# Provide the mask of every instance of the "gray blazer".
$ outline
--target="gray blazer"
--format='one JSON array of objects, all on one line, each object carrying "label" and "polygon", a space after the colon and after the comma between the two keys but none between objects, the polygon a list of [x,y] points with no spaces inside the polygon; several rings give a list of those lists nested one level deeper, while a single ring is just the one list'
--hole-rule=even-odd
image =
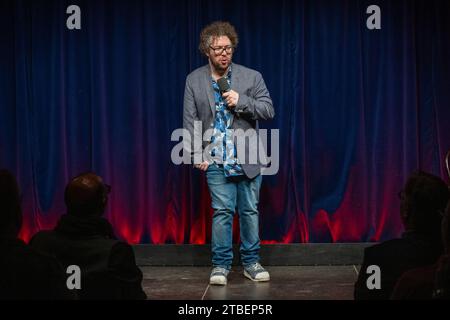
[{"label": "gray blazer", "polygon": [[[231,89],[239,93],[238,105],[234,108],[234,115],[232,125],[232,129],[254,129],[257,136],[259,132],[258,120],[263,120],[272,119],[275,114],[271,99],[261,74],[256,71],[234,63],[232,65]],[[209,64],[195,70],[187,76],[184,96],[183,127],[188,130],[191,136],[201,140],[207,129],[212,129],[214,125],[215,115],[215,105],[214,92],[211,82],[211,72]],[[238,157],[242,164],[242,168],[247,177],[253,178],[259,175],[262,166],[259,162],[255,164],[244,164],[241,158],[243,156],[238,153]],[[245,143],[245,158],[249,159],[248,154],[258,154],[258,143]],[[204,149],[211,141],[203,141],[201,147],[194,148],[193,142],[191,145],[191,156],[197,153],[202,153]],[[201,121],[202,125],[202,132],[194,132],[194,121]]]}]

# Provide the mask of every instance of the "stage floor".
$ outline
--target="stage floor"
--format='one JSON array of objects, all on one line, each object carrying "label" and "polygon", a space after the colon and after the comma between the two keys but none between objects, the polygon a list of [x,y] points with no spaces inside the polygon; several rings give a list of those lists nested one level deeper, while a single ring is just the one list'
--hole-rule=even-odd
[{"label": "stage floor", "polygon": [[211,267],[167,266],[141,266],[144,276],[143,286],[149,300],[251,300],[255,299],[268,300],[298,300],[302,299],[335,300],[353,300],[353,289],[359,270],[359,266],[355,265],[339,266],[270,266],[266,268],[271,273],[271,281],[264,283],[255,283],[244,277],[242,267],[234,267],[229,276],[227,286],[209,286],[208,280]]}]

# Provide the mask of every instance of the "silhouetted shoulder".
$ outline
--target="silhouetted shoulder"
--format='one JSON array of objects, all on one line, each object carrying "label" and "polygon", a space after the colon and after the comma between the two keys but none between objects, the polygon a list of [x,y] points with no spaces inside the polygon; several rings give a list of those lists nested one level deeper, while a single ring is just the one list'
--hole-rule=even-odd
[{"label": "silhouetted shoulder", "polygon": [[44,239],[46,239],[50,237],[54,237],[55,235],[53,230],[43,230],[45,231],[40,231],[38,232],[30,239],[29,244],[31,245],[40,241]]},{"label": "silhouetted shoulder", "polygon": [[393,239],[380,243],[376,244],[372,246],[365,248],[364,253],[365,258],[369,260],[376,259],[382,257],[383,258],[398,254],[398,251],[409,246],[403,239]]},{"label": "silhouetted shoulder", "polygon": [[51,230],[46,230],[44,231],[40,231],[35,234],[31,239],[29,242],[29,245],[42,254],[48,254],[48,247],[49,245],[53,247],[54,243],[58,243],[58,236],[55,231]]},{"label": "silhouetted shoulder", "polygon": [[69,299],[74,297],[65,286],[65,274],[61,265],[55,258],[36,251],[18,239],[1,245],[2,258],[4,258],[4,262],[0,266],[2,277],[0,288],[0,297],[8,299]]},{"label": "silhouetted shoulder", "polygon": [[395,286],[392,294],[390,298],[394,300],[401,299],[415,299],[413,300],[422,299],[430,299],[432,298],[436,265],[428,265],[430,266],[421,267],[409,270],[402,274]]},{"label": "silhouetted shoulder", "polygon": [[440,248],[433,245],[433,243],[421,237],[412,237],[410,238],[401,238],[389,240],[372,246],[365,249],[365,256],[369,261],[374,260],[388,263],[402,261],[405,263],[413,262],[426,263],[434,263],[440,254]]},{"label": "silhouetted shoulder", "polygon": [[121,241],[115,244],[112,248],[110,258],[110,264],[113,263],[121,263],[124,265],[128,265],[135,266],[136,264],[134,251],[132,247],[132,246],[125,242]]}]

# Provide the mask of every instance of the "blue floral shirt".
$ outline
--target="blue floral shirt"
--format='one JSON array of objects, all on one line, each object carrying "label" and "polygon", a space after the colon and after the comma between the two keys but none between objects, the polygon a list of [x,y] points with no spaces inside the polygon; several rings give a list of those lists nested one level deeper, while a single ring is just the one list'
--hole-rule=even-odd
[{"label": "blue floral shirt", "polygon": [[[213,134],[211,138],[211,142],[214,146],[211,151],[211,155],[213,159],[222,156],[222,162],[224,169],[224,173],[226,177],[243,175],[244,173],[237,157],[237,153],[230,130],[234,114],[227,108],[227,104],[222,97],[219,87],[216,81],[212,78],[212,85],[214,90],[215,102],[215,108],[216,110]],[[231,87],[231,67],[227,75],[227,80]]]}]

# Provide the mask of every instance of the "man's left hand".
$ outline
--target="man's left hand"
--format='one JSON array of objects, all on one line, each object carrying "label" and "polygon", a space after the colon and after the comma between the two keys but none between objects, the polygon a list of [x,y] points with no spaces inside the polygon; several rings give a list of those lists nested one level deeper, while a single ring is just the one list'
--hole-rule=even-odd
[{"label": "man's left hand", "polygon": [[230,109],[236,107],[237,104],[239,99],[239,95],[236,91],[232,90],[229,91],[224,93],[223,92],[222,96]]}]

